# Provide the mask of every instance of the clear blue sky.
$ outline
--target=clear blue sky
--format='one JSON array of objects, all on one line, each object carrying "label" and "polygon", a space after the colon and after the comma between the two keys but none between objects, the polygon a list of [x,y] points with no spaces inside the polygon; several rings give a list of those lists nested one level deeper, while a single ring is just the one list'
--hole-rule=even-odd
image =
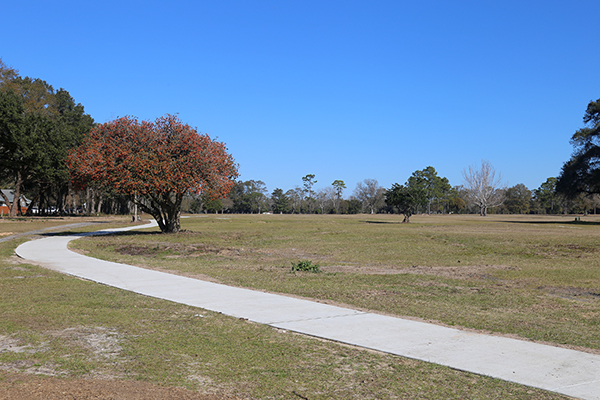
[{"label": "clear blue sky", "polygon": [[316,174],[316,188],[327,186],[337,179],[347,182],[346,196],[365,178],[376,178],[383,187],[405,182],[412,172],[431,165],[454,186],[462,183],[462,170],[485,159],[494,165],[509,186],[521,183],[534,190],[550,176],[556,176],[571,153],[570,136],[583,125],[582,118],[589,101],[600,98],[600,51],[597,46],[600,1],[484,1],[308,1],[126,1],[7,1],[2,7],[1,59],[25,76],[44,79],[56,88],[65,88],[98,123],[127,115],[149,119],[175,112],[185,122],[226,143],[240,167],[241,179],[263,180],[270,191],[278,187],[285,190],[302,185],[302,176]]}]

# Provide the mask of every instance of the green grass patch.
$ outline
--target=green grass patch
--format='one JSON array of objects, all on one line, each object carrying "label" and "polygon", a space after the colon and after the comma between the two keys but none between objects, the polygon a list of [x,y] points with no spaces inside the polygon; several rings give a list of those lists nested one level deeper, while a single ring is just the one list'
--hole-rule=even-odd
[{"label": "green grass patch", "polygon": [[295,272],[312,272],[314,273],[321,272],[318,264],[314,264],[312,261],[308,260],[302,260],[295,263],[292,263],[292,271]]}]

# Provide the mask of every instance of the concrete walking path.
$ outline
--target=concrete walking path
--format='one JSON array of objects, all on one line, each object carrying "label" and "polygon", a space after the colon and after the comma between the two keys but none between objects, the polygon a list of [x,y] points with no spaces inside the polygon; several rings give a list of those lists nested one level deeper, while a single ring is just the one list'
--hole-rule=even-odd
[{"label": "concrete walking path", "polygon": [[[404,319],[359,311],[295,298],[228,286],[161,272],[95,259],[67,250],[68,242],[88,234],[69,236],[53,236],[24,243],[15,250],[18,256],[60,272],[145,295],[201,308],[296,332],[447,366],[457,369],[547,390],[583,399],[600,399],[600,355],[502,337],[475,333]],[[91,233],[98,234],[150,227],[151,224]]]}]

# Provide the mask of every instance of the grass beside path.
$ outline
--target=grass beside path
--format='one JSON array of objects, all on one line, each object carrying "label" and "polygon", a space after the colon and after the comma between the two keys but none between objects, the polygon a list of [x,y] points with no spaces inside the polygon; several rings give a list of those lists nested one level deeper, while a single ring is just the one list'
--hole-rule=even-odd
[{"label": "grass beside path", "polygon": [[[400,316],[415,317],[448,325],[517,336],[533,340],[600,351],[600,258],[598,253],[600,240],[600,217],[589,216],[576,224],[573,217],[555,216],[414,216],[409,224],[400,224],[400,216],[218,215],[182,219],[183,232],[173,235],[165,235],[154,232],[130,232],[108,237],[89,238],[74,242],[74,246],[96,257],[214,280],[227,284],[302,296]],[[291,272],[291,265],[305,259],[320,266],[322,273]]]},{"label": "grass beside path", "polygon": [[[565,397],[538,390],[426,363],[368,351],[274,329],[199,309],[147,297],[63,275],[23,262],[11,254],[21,240],[0,243],[0,368],[33,373],[53,374],[64,378],[77,377],[143,380],[169,386],[182,386],[209,393],[233,394],[242,398],[271,399],[307,398],[312,399],[376,399],[487,398],[556,399]],[[159,240],[174,236],[139,234],[131,237]],[[101,248],[106,238],[94,238],[85,245],[99,244]],[[173,253],[164,254],[164,260],[177,260]],[[157,247],[146,243],[140,246],[144,249]],[[119,235],[112,239],[122,240],[125,236]]]},{"label": "grass beside path", "polygon": [[0,242],[19,238],[30,235],[50,234],[63,231],[78,232],[94,231],[99,229],[117,226],[121,226],[128,223],[129,219],[121,216],[110,216],[96,217],[84,216],[72,217],[68,216],[64,217],[51,217],[32,217],[0,218]]}]

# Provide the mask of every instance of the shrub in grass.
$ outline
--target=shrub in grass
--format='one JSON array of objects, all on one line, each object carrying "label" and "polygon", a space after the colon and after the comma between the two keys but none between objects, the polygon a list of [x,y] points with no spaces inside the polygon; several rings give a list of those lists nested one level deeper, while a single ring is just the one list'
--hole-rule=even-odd
[{"label": "shrub in grass", "polygon": [[292,263],[292,271],[315,272],[320,272],[320,270],[319,265],[311,263],[313,262],[309,260],[302,260],[296,263]]}]

